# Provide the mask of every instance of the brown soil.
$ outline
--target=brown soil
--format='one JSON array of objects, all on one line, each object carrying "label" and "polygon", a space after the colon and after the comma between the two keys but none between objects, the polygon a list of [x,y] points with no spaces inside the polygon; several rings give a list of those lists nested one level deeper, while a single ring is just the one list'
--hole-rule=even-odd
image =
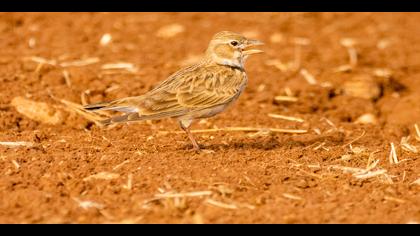
[{"label": "brown soil", "polygon": [[[0,142],[29,141],[33,146],[0,146],[0,223],[298,223],[420,223],[420,158],[420,141],[413,124],[420,124],[420,13],[131,13],[56,13],[1,13],[0,18]],[[195,134],[206,151],[201,153],[190,152],[191,144],[173,120],[134,123],[103,129],[82,117],[65,109],[57,98],[81,104],[83,96],[88,103],[142,94],[202,53],[213,34],[222,30],[241,32],[266,42],[265,53],[248,59],[246,67],[250,82],[244,93],[233,107],[218,116],[195,124],[192,129],[206,129],[218,127],[259,127],[309,130],[304,134],[292,134],[261,132],[234,132],[224,131]],[[295,59],[295,40],[309,40],[309,44],[301,47],[301,66],[314,76],[316,83],[310,84],[290,66]],[[352,70],[336,72],[337,68],[349,63],[348,51],[339,42],[344,38],[354,39],[358,57],[357,64]],[[95,57],[100,60],[91,64],[65,67],[39,63],[35,56],[61,63]],[[139,70],[102,70],[101,65],[116,62],[133,63]],[[268,117],[271,113],[302,118],[304,123]],[[298,98],[298,102],[283,102],[274,99],[279,96],[292,95]],[[372,124],[356,122],[362,114],[373,114]],[[111,34],[113,40],[103,47],[98,43],[105,33]],[[26,100],[31,108],[47,109],[41,117],[24,107]],[[391,142],[395,145],[398,163],[390,161]],[[401,145],[401,139],[408,136],[408,144]],[[35,106],[31,102],[43,102]]]}]

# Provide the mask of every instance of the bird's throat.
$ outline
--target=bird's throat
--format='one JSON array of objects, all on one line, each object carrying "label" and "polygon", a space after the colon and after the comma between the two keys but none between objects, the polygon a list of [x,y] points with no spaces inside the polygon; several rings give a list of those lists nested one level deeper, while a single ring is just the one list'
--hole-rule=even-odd
[{"label": "bird's throat", "polygon": [[227,59],[223,59],[220,64],[226,66],[232,67],[234,68],[238,68],[242,70],[243,70],[244,67],[243,62],[242,60],[235,60]]}]

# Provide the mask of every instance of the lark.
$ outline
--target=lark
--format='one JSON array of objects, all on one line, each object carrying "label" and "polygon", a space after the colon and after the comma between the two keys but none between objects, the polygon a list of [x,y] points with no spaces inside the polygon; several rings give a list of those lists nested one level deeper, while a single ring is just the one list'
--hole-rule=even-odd
[{"label": "lark", "polygon": [[110,110],[124,113],[124,114],[100,121],[103,125],[109,125],[115,123],[162,119],[167,118],[174,118],[178,120],[181,128],[185,131],[193,145],[194,150],[200,151],[200,147],[191,132],[190,127],[194,120],[211,117],[222,112],[230,105],[237,100],[246,87],[248,79],[244,67],[244,63],[250,55],[264,52],[255,47],[263,44],[262,42],[254,39],[249,39],[240,34],[227,31],[223,31],[214,35],[210,42],[205,54],[202,59],[195,64],[180,70],[173,74],[153,88],[152,90],[140,96],[130,97],[85,106],[85,109],[90,111],[101,110]]}]

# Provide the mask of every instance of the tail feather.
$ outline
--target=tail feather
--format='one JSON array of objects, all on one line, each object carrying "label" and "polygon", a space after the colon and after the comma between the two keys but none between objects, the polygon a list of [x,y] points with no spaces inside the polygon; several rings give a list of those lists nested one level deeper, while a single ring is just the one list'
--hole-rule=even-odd
[{"label": "tail feather", "polygon": [[124,100],[114,100],[116,101],[108,102],[103,102],[84,106],[84,109],[92,111],[99,110],[110,110],[122,112],[127,113],[131,113],[138,112],[138,108],[137,108],[132,105],[126,104],[128,103]]},{"label": "tail feather", "polygon": [[130,106],[126,103],[124,103],[128,100],[124,100],[120,99],[122,100],[117,100],[109,102],[102,102],[88,105],[84,106],[84,109],[88,111],[104,111],[109,110],[121,112],[127,113],[126,114],[119,116],[115,116],[108,119],[103,120],[99,121],[102,125],[106,126],[115,123],[120,123],[129,121],[133,121],[140,118],[139,117],[138,112],[138,108],[131,106]]},{"label": "tail feather", "polygon": [[169,111],[151,112],[147,112],[141,111],[141,102],[142,98],[136,97],[129,98],[125,98],[109,102],[103,102],[84,106],[84,109],[88,111],[104,111],[108,110],[122,112],[126,114],[118,116],[111,117],[107,119],[100,121],[101,124],[106,126],[115,123],[119,123],[136,121],[147,120],[155,120],[170,117],[175,117],[183,115],[189,110],[183,109]]},{"label": "tail feather", "polygon": [[115,123],[121,123],[125,122],[142,120],[144,119],[137,114],[139,113],[129,113],[124,115],[111,117],[111,118],[100,121],[101,124],[106,126]]},{"label": "tail feather", "polygon": [[102,102],[100,103],[92,104],[84,106],[84,109],[89,110],[100,110],[108,106],[109,106],[110,103],[108,102]]}]

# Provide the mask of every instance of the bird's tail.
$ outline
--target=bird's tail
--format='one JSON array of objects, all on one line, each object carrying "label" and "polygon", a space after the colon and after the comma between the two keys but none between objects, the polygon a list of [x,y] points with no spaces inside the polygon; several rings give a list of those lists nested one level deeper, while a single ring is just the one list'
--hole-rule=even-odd
[{"label": "bird's tail", "polygon": [[84,109],[91,111],[100,110],[108,106],[109,106],[110,103],[108,102],[102,102],[100,103],[92,104],[84,106]]},{"label": "bird's tail", "polygon": [[113,123],[118,123],[139,120],[141,120],[139,115],[138,112],[138,108],[131,104],[133,103],[132,99],[134,98],[123,98],[125,99],[121,99],[109,102],[103,102],[84,106],[84,109],[88,111],[103,111],[108,110],[122,112],[126,113],[126,114],[119,116],[115,116],[108,119],[103,120],[99,121],[102,125],[109,125]]},{"label": "bird's tail", "polygon": [[104,120],[101,120],[100,123],[105,126],[107,126],[116,123],[122,123],[126,122],[144,120],[137,114],[139,113],[130,113],[123,115],[119,116],[115,116]]}]

